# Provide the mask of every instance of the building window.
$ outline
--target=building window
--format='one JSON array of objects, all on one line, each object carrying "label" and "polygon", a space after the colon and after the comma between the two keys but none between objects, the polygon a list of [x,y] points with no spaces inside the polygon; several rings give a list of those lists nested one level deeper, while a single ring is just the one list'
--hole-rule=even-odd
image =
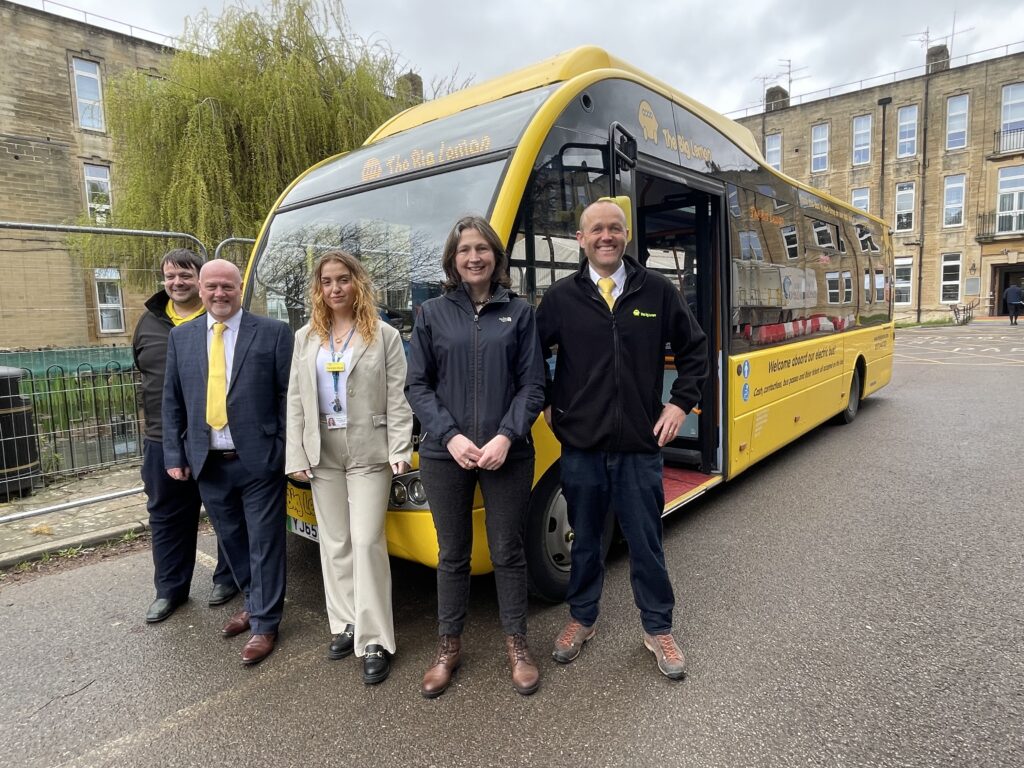
[{"label": "building window", "polygon": [[879,246],[874,243],[872,232],[867,226],[860,224],[855,225],[862,252],[880,252]]},{"label": "building window", "polygon": [[894,303],[898,305],[908,305],[911,303],[912,291],[912,283],[913,261],[912,257],[902,257],[894,260]]},{"label": "building window", "polygon": [[916,105],[909,105],[898,110],[898,139],[897,158],[916,156],[917,124],[918,109]]},{"label": "building window", "polygon": [[104,131],[105,127],[102,100],[102,93],[99,63],[77,58],[73,58],[74,86],[79,126],[84,129],[99,131]]},{"label": "building window", "polygon": [[788,258],[793,259],[799,258],[799,243],[796,225],[788,225],[780,228]]},{"label": "building window", "polygon": [[1002,87],[1002,116],[1000,148],[1001,152],[1017,151],[1024,149],[1024,83],[1017,83]]},{"label": "building window", "polygon": [[832,304],[838,304],[840,300],[840,272],[826,272],[827,303]]},{"label": "building window", "polygon": [[119,270],[115,268],[94,269],[94,277],[99,329],[99,333],[123,333],[125,330],[124,313]]},{"label": "building window", "polygon": [[836,249],[835,240],[833,233],[833,228],[827,223],[816,219],[812,219],[812,229],[814,233],[816,245],[822,248],[832,249]]},{"label": "building window", "polygon": [[872,116],[869,114],[860,116],[853,118],[853,146],[852,161],[853,165],[862,165],[870,162],[871,146]]},{"label": "building window", "polygon": [[968,115],[968,94],[963,94],[947,98],[946,135],[946,150],[960,149],[966,147],[967,143]]},{"label": "building window", "polygon": [[945,177],[944,185],[943,227],[949,227],[963,226],[963,218],[965,175],[961,174]]},{"label": "building window", "polygon": [[895,231],[900,232],[913,230],[914,226],[914,214],[915,182],[904,182],[896,184],[896,222]]},{"label": "building window", "polygon": [[776,170],[781,171],[782,149],[782,133],[770,134],[765,136],[765,158],[768,165]]},{"label": "building window", "polygon": [[869,211],[869,188],[865,187],[855,188],[851,190],[851,204],[855,207],[859,208],[865,211]]},{"label": "building window", "polygon": [[745,260],[764,261],[763,250],[758,235],[756,231],[739,231],[739,235],[741,259]]},{"label": "building window", "polygon": [[110,175],[109,167],[98,165],[84,164],[84,171],[87,207],[90,217],[99,225],[105,224],[110,214],[111,208],[111,198]]},{"label": "building window", "polygon": [[941,303],[957,303],[960,298],[961,254],[942,254],[941,281]]},{"label": "building window", "polygon": [[1003,168],[999,170],[997,233],[1011,233],[1024,232],[1024,165]]},{"label": "building window", "polygon": [[829,135],[829,127],[827,123],[824,123],[812,126],[811,133],[812,138],[811,145],[812,156],[811,161],[811,172],[814,173],[826,171],[828,167]]}]

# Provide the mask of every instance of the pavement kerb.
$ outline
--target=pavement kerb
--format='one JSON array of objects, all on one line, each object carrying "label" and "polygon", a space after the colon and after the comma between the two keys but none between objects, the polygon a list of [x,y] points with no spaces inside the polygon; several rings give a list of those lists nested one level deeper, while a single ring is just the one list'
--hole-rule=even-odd
[{"label": "pavement kerb", "polygon": [[139,520],[132,522],[124,523],[107,528],[66,537],[62,539],[44,541],[34,545],[16,550],[0,553],[0,568],[11,567],[21,562],[38,560],[48,553],[52,554],[64,549],[81,546],[86,547],[101,544],[119,539],[129,532],[141,533],[149,529],[148,520]]}]

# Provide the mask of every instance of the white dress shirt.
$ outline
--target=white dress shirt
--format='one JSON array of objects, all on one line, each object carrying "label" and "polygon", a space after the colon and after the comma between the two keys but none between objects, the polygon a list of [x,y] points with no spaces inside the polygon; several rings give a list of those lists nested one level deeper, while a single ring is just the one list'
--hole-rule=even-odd
[{"label": "white dress shirt", "polygon": [[[614,283],[612,294],[613,299],[617,299],[622,293],[624,288],[626,277],[626,269],[624,260],[623,260],[616,271],[610,276]],[[596,287],[601,276],[595,271],[592,265],[588,265],[589,273],[592,280]]]},{"label": "white dress shirt", "polygon": [[[234,352],[242,316],[242,309],[223,322],[226,326],[222,336],[224,345],[226,376],[226,391],[230,390]],[[210,447],[216,450],[234,450],[235,446],[230,432],[230,423],[221,430],[211,428]],[[213,337],[213,325],[217,320],[207,313],[207,346],[208,356]]]}]

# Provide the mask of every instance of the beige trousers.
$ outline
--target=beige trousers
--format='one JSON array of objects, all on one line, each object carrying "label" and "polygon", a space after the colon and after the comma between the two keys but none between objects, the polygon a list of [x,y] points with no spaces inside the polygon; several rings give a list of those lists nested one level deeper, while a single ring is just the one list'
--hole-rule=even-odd
[{"label": "beige trousers", "polygon": [[366,645],[379,644],[392,653],[396,651],[391,596],[391,578],[384,526],[392,476],[390,464],[359,465],[352,463],[345,429],[329,430],[321,423],[321,456],[319,465],[313,467],[312,492],[318,527],[320,552],[327,610],[331,634],[343,632],[346,623],[355,625],[355,654],[363,657]]}]

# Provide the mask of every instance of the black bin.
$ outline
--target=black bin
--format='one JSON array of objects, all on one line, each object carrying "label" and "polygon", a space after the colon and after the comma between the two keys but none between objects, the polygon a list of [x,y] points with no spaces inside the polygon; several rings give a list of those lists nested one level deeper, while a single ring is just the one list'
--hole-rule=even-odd
[{"label": "black bin", "polygon": [[24,373],[20,368],[0,367],[0,502],[9,501],[11,497],[32,493],[33,478],[40,476],[41,472],[32,401],[20,395],[20,380]]}]

